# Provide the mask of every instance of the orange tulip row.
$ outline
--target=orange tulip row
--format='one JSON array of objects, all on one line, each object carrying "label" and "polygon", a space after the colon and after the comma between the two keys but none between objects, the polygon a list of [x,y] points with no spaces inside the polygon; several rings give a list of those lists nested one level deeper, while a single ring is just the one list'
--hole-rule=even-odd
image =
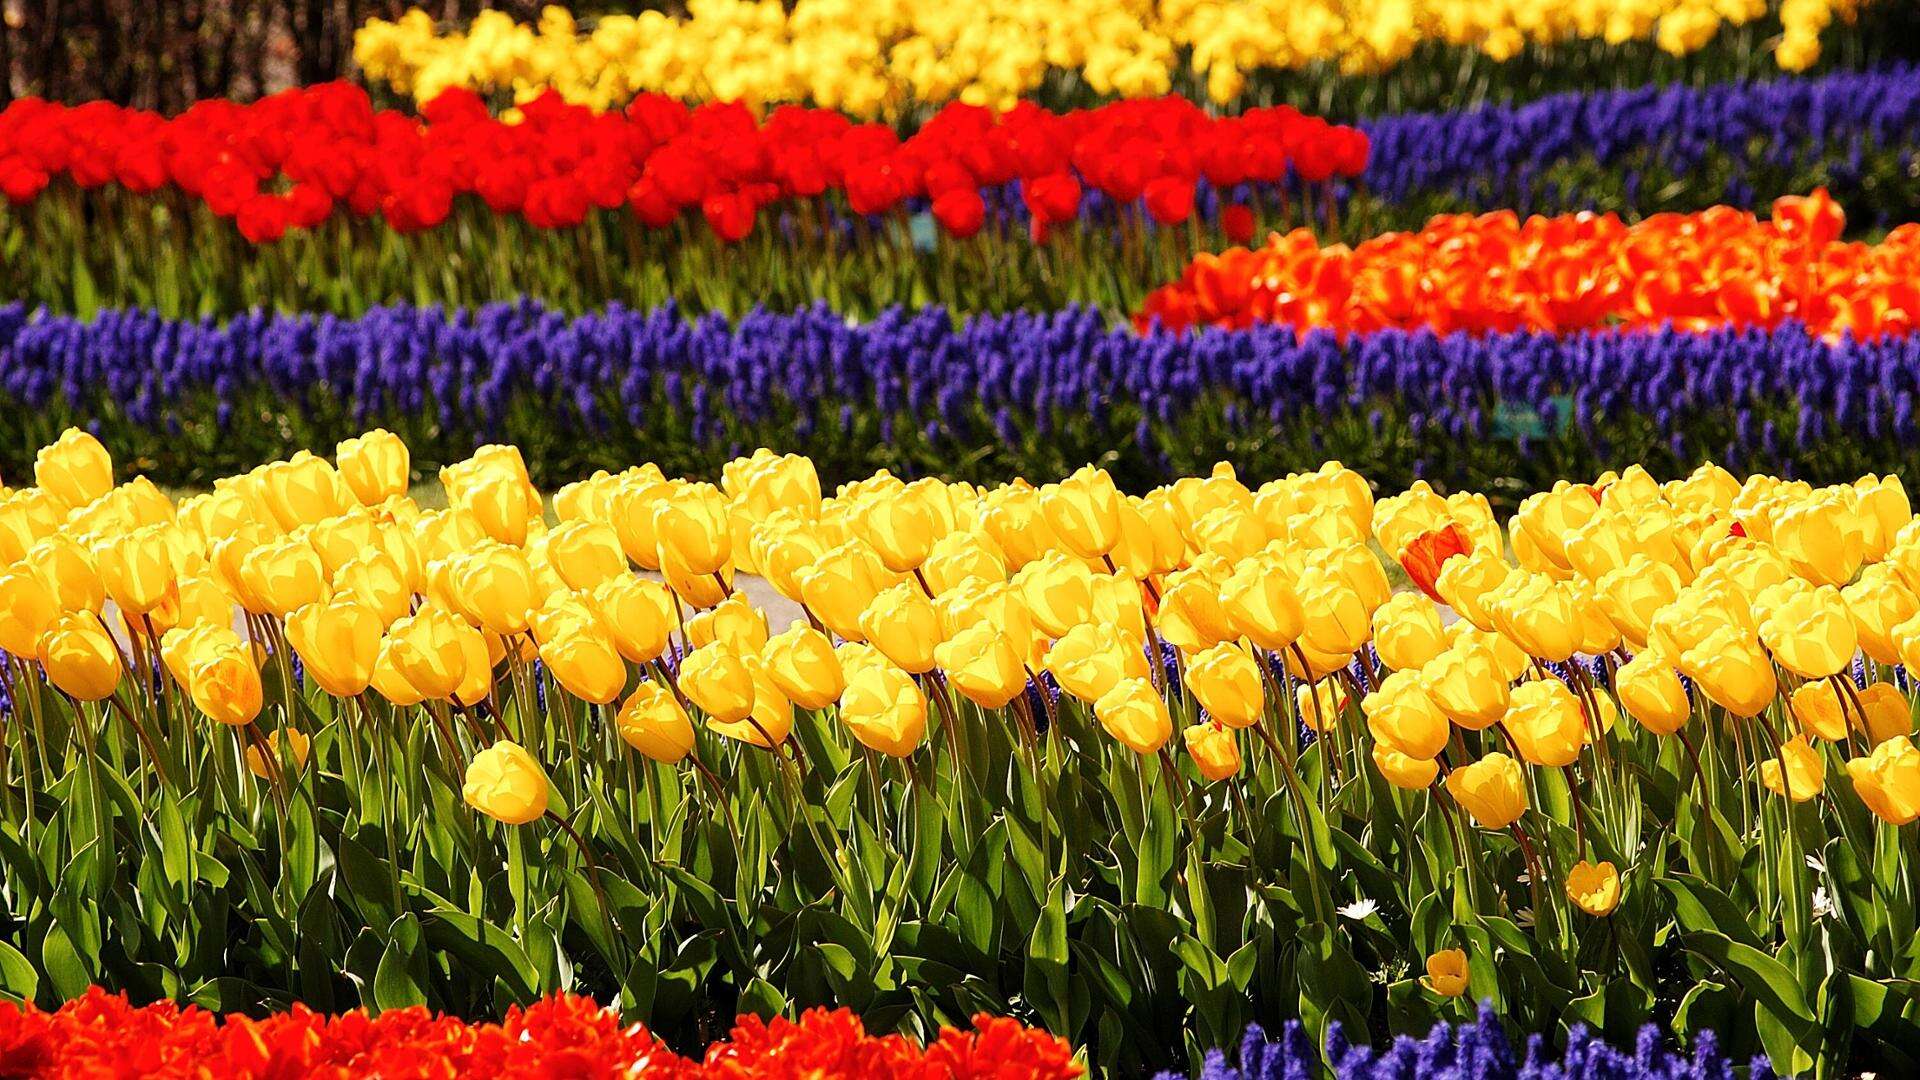
[{"label": "orange tulip row", "polygon": [[1723,326],[1771,328],[1795,320],[1821,335],[1862,338],[1909,332],[1920,319],[1920,225],[1901,225],[1878,244],[1842,243],[1845,213],[1822,188],[1807,196],[1776,199],[1769,219],[1723,206],[1691,214],[1659,214],[1630,226],[1611,213],[1521,219],[1513,212],[1435,217],[1418,233],[1389,233],[1358,244],[1322,247],[1307,229],[1271,235],[1264,247],[1198,255],[1178,281],[1152,292],[1135,318],[1138,326],[1243,328],[1262,321],[1349,333],[1428,327],[1438,333],[1570,332],[1609,326],[1700,331]]}]

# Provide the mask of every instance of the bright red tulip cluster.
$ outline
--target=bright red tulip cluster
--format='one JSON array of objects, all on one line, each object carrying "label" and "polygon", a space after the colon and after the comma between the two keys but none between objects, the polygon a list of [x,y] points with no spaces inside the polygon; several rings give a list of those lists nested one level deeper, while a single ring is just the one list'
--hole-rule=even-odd
[{"label": "bright red tulip cluster", "polygon": [[446,220],[458,196],[475,195],[495,212],[518,214],[543,229],[579,225],[592,210],[628,206],[647,226],[662,227],[695,210],[723,240],[740,240],[769,204],[838,193],[856,214],[882,214],[921,198],[950,235],[965,237],[980,229],[988,214],[983,192],[1016,181],[1039,228],[1074,219],[1089,188],[1126,204],[1140,199],[1155,220],[1175,224],[1192,214],[1196,184],[1203,179],[1218,188],[1296,178],[1309,184],[1360,173],[1370,152],[1366,135],[1278,105],[1217,119],[1180,97],[1126,101],[1061,114],[1026,102],[1004,114],[955,103],[906,139],[884,124],[858,124],[831,110],[780,107],[761,120],[740,103],[690,107],[658,95],[642,96],[620,113],[596,113],[550,94],[520,107],[517,123],[496,119],[470,91],[448,90],[419,114],[373,108],[364,90],[341,82],[287,91],[248,105],[204,100],[175,118],[101,102],[72,107],[24,98],[0,113],[0,190],[14,205],[32,201],[58,176],[87,189],[114,183],[140,194],[172,185],[229,219],[253,242],[270,242],[291,229],[311,228],[338,212],[380,216],[401,232],[429,229]]},{"label": "bright red tulip cluster", "polygon": [[1342,243],[1323,248],[1307,230],[1272,235],[1264,247],[1199,255],[1176,282],[1152,292],[1136,317],[1136,325],[1244,327],[1266,321],[1359,334],[1389,328],[1481,333],[1527,330],[1567,332],[1612,325],[1697,331],[1723,326],[1771,328],[1794,319],[1820,335],[1863,338],[1910,332],[1920,320],[1920,225],[1902,225],[1877,244],[1840,242],[1846,215],[1823,188],[1811,195],[1776,199],[1768,220],[1724,205],[1693,214],[1659,214],[1629,226],[1613,214],[1520,218],[1512,212],[1436,217],[1419,233],[1388,233],[1350,248]]},{"label": "bright red tulip cluster", "polygon": [[647,1032],[583,997],[557,994],[525,1009],[511,1008],[501,1023],[472,1024],[417,1008],[325,1016],[300,1005],[260,1021],[165,1002],[141,1007],[96,988],[54,1012],[0,1004],[0,1077],[60,1080],[107,1077],[212,1080],[243,1077],[308,1078],[408,1077],[467,1078],[535,1077],[748,1080],[779,1078],[901,1077],[910,1080],[1067,1080],[1083,1073],[1064,1041],[1006,1018],[977,1017],[972,1033],[946,1029],[927,1047],[902,1036],[870,1036],[851,1011],[812,1009],[797,1021],[741,1018],[729,1040],[714,1044],[700,1060],[679,1057]]}]

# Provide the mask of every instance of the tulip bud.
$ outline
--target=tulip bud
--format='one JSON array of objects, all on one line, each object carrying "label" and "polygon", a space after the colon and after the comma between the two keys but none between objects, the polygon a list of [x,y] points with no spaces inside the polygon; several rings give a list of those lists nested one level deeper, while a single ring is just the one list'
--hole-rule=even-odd
[{"label": "tulip bud", "polygon": [[474,756],[467,768],[462,793],[465,803],[487,816],[507,825],[523,825],[538,819],[549,810],[550,784],[542,766],[524,749],[511,741],[501,740]]},{"label": "tulip bud", "polygon": [[303,606],[286,619],[286,639],[300,659],[307,674],[327,693],[339,697],[353,697],[365,691],[371,684],[384,630],[380,618],[373,610],[350,596],[337,596],[330,600]]},{"label": "tulip bud", "polygon": [[891,666],[876,665],[867,667],[849,679],[840,700],[840,718],[863,745],[875,751],[896,757],[907,757],[920,745],[925,733],[927,701],[907,673]]},{"label": "tulip bud", "polygon": [[1611,862],[1603,861],[1596,865],[1582,859],[1570,868],[1565,884],[1566,894],[1573,903],[1588,914],[1598,917],[1609,915],[1617,906],[1621,896],[1621,884],[1617,870]]},{"label": "tulip bud", "polygon": [[1465,953],[1458,949],[1443,949],[1429,956],[1426,961],[1427,974],[1420,979],[1421,985],[1430,991],[1445,997],[1459,997],[1465,993],[1469,984],[1469,964]]},{"label": "tulip bud", "polygon": [[1857,795],[1874,815],[1897,827],[1910,823],[1920,816],[1920,750],[1916,750],[1907,736],[1901,735],[1880,743],[1869,755],[1848,760],[1845,764]]},{"label": "tulip bud", "polygon": [[1416,671],[1444,651],[1449,643],[1436,604],[1422,593],[1405,591],[1392,597],[1374,612],[1372,620],[1373,644],[1383,664],[1393,671]]},{"label": "tulip bud", "polygon": [[1429,760],[1437,756],[1446,746],[1450,733],[1447,717],[1430,697],[1418,672],[1407,670],[1391,674],[1372,692],[1362,699],[1361,708],[1367,720],[1369,731],[1380,746],[1418,760]]},{"label": "tulip bud", "polygon": [[1370,753],[1379,773],[1394,787],[1406,790],[1421,790],[1431,786],[1438,774],[1438,764],[1436,760],[1416,758],[1392,749],[1384,744],[1376,744]]},{"label": "tulip bud", "polygon": [[1563,662],[1571,657],[1579,644],[1578,614],[1571,591],[1566,585],[1538,575],[1516,570],[1482,598],[1483,605],[1497,630],[1512,640],[1529,655],[1552,662]]},{"label": "tulip bud", "polygon": [[409,708],[419,704],[426,699],[400,672],[395,659],[395,639],[390,636],[383,639],[380,647],[370,685],[382,697],[398,708]]},{"label": "tulip bud", "polygon": [[1797,735],[1784,742],[1772,756],[1760,759],[1761,784],[1770,791],[1787,796],[1793,803],[1806,802],[1818,796],[1824,787],[1824,766],[1819,754],[1811,745],[1805,735]]},{"label": "tulip bud", "polygon": [[62,612],[54,591],[40,578],[23,568],[0,569],[0,651],[23,657],[35,655],[43,634]]},{"label": "tulip bud", "polygon": [[860,616],[860,625],[864,638],[905,671],[918,674],[931,670],[935,665],[934,651],[940,640],[938,617],[931,603],[916,584],[904,582],[879,593]]},{"label": "tulip bud", "polygon": [[626,683],[627,670],[614,646],[611,635],[595,626],[570,628],[541,646],[539,652],[541,659],[555,679],[567,692],[587,703],[601,705],[610,704],[617,700]]},{"label": "tulip bud", "polygon": [[989,618],[968,623],[935,648],[935,660],[955,690],[984,709],[1002,709],[1027,688],[1028,677],[1023,658],[1010,636]]},{"label": "tulip bud", "polygon": [[1677,672],[1656,653],[1642,651],[1615,671],[1615,692],[1627,713],[1656,735],[1672,735],[1685,725],[1690,715],[1690,705]]},{"label": "tulip bud", "polygon": [[1243,648],[1229,642],[1222,642],[1190,658],[1184,672],[1184,683],[1211,719],[1231,728],[1245,728],[1256,722],[1266,709],[1263,680],[1256,662]]},{"label": "tulip bud", "polygon": [[1497,830],[1507,828],[1523,815],[1528,805],[1526,786],[1521,765],[1504,754],[1495,751],[1477,761],[1457,768],[1447,775],[1446,789],[1482,828]]},{"label": "tulip bud", "polygon": [[822,632],[804,625],[795,625],[766,642],[761,654],[771,679],[784,695],[796,705],[806,709],[822,709],[839,699],[845,688],[845,677],[831,642]]},{"label": "tulip bud", "polygon": [[325,599],[329,592],[329,580],[318,555],[302,536],[285,536],[270,540],[248,551],[239,562],[239,575],[244,587],[242,602],[252,601],[258,607],[248,606],[256,614],[271,614],[282,618],[299,608]]},{"label": "tulip bud", "polygon": [[64,612],[52,618],[40,636],[34,653],[51,683],[69,696],[82,701],[99,701],[112,695],[120,680],[123,668],[118,649],[97,616],[90,610]]},{"label": "tulip bud", "polygon": [[1191,725],[1183,731],[1183,738],[1188,752],[1203,778],[1210,782],[1216,782],[1235,776],[1241,769],[1242,759],[1233,730],[1216,723]]},{"label": "tulip bud", "polygon": [[290,760],[292,773],[296,774],[304,770],[309,754],[310,740],[304,733],[292,728],[282,728],[272,733],[268,740],[268,747],[274,757],[270,765],[258,745],[248,745],[244,757],[249,772],[263,780],[271,780]]},{"label": "tulip bud", "polygon": [[1492,630],[1496,628],[1485,605],[1485,598],[1505,581],[1514,570],[1503,561],[1497,548],[1479,548],[1465,555],[1447,560],[1435,582],[1435,591],[1466,620],[1481,630]]},{"label": "tulip bud", "polygon": [[389,628],[387,640],[392,649],[393,667],[422,699],[443,700],[450,698],[468,681],[468,661],[471,654],[469,638],[479,643],[479,631],[443,609],[429,605],[397,621]]},{"label": "tulip bud", "polygon": [[39,450],[34,465],[35,484],[70,508],[83,507],[112,490],[112,461],[107,451],[93,435],[71,426],[65,430],[56,442]]},{"label": "tulip bud", "polygon": [[1589,740],[1584,711],[1574,692],[1558,679],[1529,680],[1513,691],[1502,722],[1512,737],[1522,759],[1530,764],[1548,767],[1565,767],[1576,761],[1580,750]]},{"label": "tulip bud", "polygon": [[656,682],[641,680],[616,714],[616,726],[619,736],[632,748],[651,760],[666,765],[676,765],[692,752],[695,744],[695,735],[690,719],[670,692]]},{"label": "tulip bud", "polygon": [[30,549],[59,530],[68,512],[68,507],[55,496],[43,489],[33,488],[0,497],[0,568],[23,560]]},{"label": "tulip bud", "polygon": [[1041,510],[1051,530],[1068,551],[1084,559],[1099,559],[1112,551],[1120,537],[1122,496],[1105,470],[1084,466],[1063,482],[1042,488],[1040,494]]},{"label": "tulip bud", "polygon": [[1164,700],[1147,679],[1129,678],[1121,681],[1095,704],[1096,717],[1111,736],[1141,755],[1150,755],[1159,750],[1173,733],[1172,719]]}]

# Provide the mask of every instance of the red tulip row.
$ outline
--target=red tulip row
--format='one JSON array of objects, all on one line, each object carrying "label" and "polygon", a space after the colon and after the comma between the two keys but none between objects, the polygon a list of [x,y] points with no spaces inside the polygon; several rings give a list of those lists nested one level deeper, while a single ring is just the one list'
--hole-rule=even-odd
[{"label": "red tulip row", "polygon": [[373,108],[365,91],[342,82],[286,91],[249,105],[204,100],[174,119],[98,101],[74,108],[26,98],[0,112],[0,191],[15,205],[31,202],[58,176],[90,189],[114,183],[139,194],[174,186],[236,224],[249,240],[264,243],[337,214],[379,215],[401,232],[428,229],[446,220],[456,196],[477,195],[495,212],[519,214],[544,229],[579,225],[591,210],[630,206],[640,221],[658,228],[693,210],[729,242],[745,236],[768,204],[837,193],[854,214],[883,214],[912,200],[926,200],[944,229],[962,238],[981,228],[989,208],[984,196],[1017,180],[1027,208],[1041,227],[1074,219],[1089,188],[1123,204],[1140,200],[1159,221],[1185,221],[1201,179],[1217,188],[1359,175],[1370,152],[1366,135],[1278,105],[1217,119],[1180,97],[1129,101],[1058,114],[1027,102],[1003,114],[955,103],[906,139],[882,124],[857,124],[831,110],[783,107],[760,119],[739,103],[686,106],[658,95],[642,96],[620,113],[596,113],[549,95],[523,106],[512,122],[494,118],[470,91],[448,91],[415,114]]},{"label": "red tulip row", "polygon": [[503,1022],[470,1024],[417,1007],[326,1016],[299,1005],[260,1021],[167,1002],[134,1008],[125,997],[94,989],[55,1012],[0,1004],[0,1076],[58,1080],[105,1077],[218,1078],[480,1077],[664,1078],[672,1080],[885,1076],[924,1080],[1065,1080],[1083,1073],[1064,1041],[1009,1019],[980,1016],[971,1033],[945,1029],[926,1047],[904,1036],[870,1036],[852,1011],[813,1009],[796,1021],[742,1016],[728,1040],[712,1045],[701,1059],[681,1058],[637,1024],[629,1025],[588,998],[562,994],[508,1012]]}]

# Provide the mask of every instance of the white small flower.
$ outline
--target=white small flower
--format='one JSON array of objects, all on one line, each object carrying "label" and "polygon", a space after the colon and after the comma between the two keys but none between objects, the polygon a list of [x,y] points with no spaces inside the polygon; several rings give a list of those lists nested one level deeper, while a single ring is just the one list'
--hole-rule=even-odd
[{"label": "white small flower", "polygon": [[1815,889],[1812,895],[1812,913],[1815,918],[1825,918],[1834,914],[1835,908],[1830,896],[1823,885]]},{"label": "white small flower", "polygon": [[1531,908],[1522,908],[1515,912],[1515,923],[1522,928],[1532,928],[1535,923],[1535,914]]},{"label": "white small flower", "polygon": [[1369,898],[1363,898],[1350,904],[1337,909],[1337,913],[1352,920],[1361,921],[1376,913],[1379,906]]},{"label": "white small flower", "polygon": [[1815,854],[1807,854],[1805,857],[1805,862],[1808,868],[1819,874],[1826,874],[1827,868],[1823,861]]}]

